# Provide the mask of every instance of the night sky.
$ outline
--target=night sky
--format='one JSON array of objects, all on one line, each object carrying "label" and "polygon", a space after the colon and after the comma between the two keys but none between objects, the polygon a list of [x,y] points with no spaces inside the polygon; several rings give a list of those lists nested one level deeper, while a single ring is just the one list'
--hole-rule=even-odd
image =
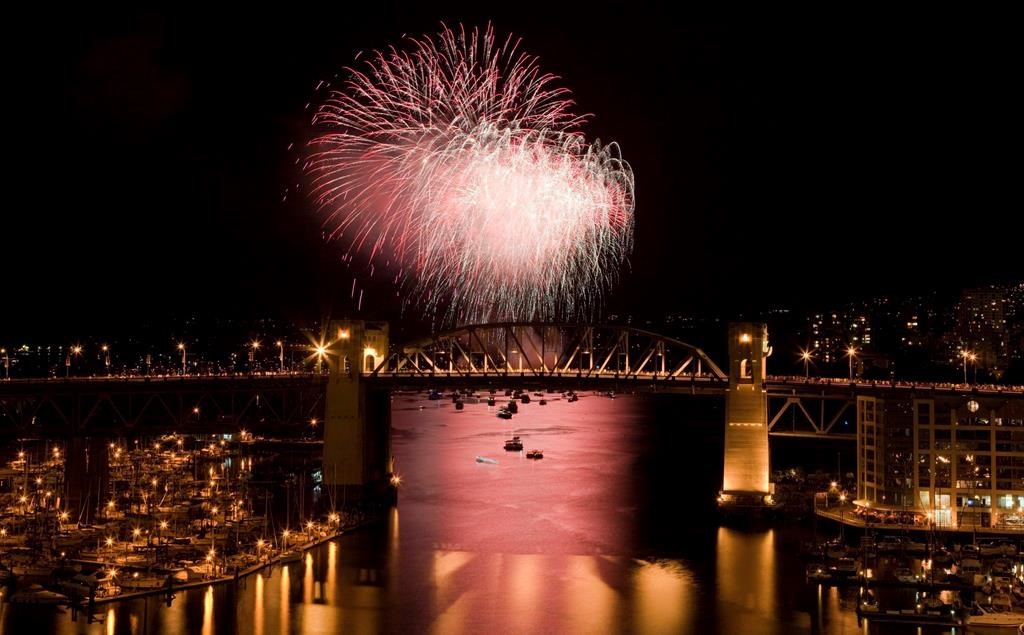
[{"label": "night sky", "polygon": [[[347,299],[354,271],[339,263],[340,248],[320,240],[319,222],[305,198],[283,194],[301,178],[287,145],[306,139],[313,88],[351,62],[356,52],[400,42],[401,35],[435,32],[440,21],[481,25],[492,19],[499,33],[511,32],[575,93],[579,111],[593,113],[586,135],[619,142],[636,175],[636,251],[607,309],[653,315],[672,310],[722,314],[762,308],[768,303],[808,306],[881,293],[913,293],[1024,277],[1019,179],[1019,47],[1009,19],[925,15],[865,15],[805,12],[786,15],[676,16],[628,3],[559,9],[556,4],[473,3],[474,9],[406,8],[375,1],[358,10],[343,2],[255,11],[109,12],[95,8],[10,17],[4,46],[8,183],[0,230],[0,333],[108,331],[163,316],[210,313],[242,317],[269,315],[300,320],[354,313]],[[394,288],[380,283],[368,289],[362,315],[392,317]]]}]

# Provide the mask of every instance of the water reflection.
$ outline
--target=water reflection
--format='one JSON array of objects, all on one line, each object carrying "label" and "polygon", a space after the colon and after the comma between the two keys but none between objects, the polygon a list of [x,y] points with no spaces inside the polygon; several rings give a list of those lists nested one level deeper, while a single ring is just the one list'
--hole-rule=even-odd
[{"label": "water reflection", "polygon": [[203,618],[202,631],[203,635],[212,635],[214,627],[213,617],[214,615],[214,591],[213,586],[208,586],[204,597],[203,612]]},{"label": "water reflection", "polygon": [[758,623],[761,631],[767,634],[776,632],[776,624],[773,617],[776,613],[775,586],[774,582],[775,564],[774,530],[746,532],[721,526],[717,532],[717,555],[716,560],[719,622],[724,632],[742,632],[749,630],[751,623]]},{"label": "water reflection", "polygon": [[[686,413],[652,411],[636,399],[586,396],[574,405],[551,398],[547,406],[525,405],[509,427],[482,404],[471,404],[458,413],[450,405],[405,397],[394,400],[395,452],[405,478],[400,510],[391,510],[385,522],[311,550],[300,562],[269,569],[238,584],[179,591],[169,608],[159,598],[123,602],[104,607],[102,625],[35,607],[0,605],[0,632],[115,633],[119,632],[213,633],[352,632],[437,633],[465,632],[654,633],[858,633],[851,600],[832,588],[805,586],[797,545],[808,537],[798,527],[751,531],[721,528],[694,502],[680,519],[680,497],[712,501],[720,481],[715,467],[719,449],[692,440],[720,438],[722,421],[709,418],[706,425]],[[546,453],[542,461],[530,461],[516,453],[500,453],[504,436],[515,432]],[[497,457],[498,464],[483,465],[472,460],[479,455]]]},{"label": "water reflection", "polygon": [[645,563],[634,572],[634,583],[637,612],[636,630],[640,632],[653,633],[673,633],[688,632],[693,628],[691,623],[694,594],[690,575],[679,562],[669,561]]}]

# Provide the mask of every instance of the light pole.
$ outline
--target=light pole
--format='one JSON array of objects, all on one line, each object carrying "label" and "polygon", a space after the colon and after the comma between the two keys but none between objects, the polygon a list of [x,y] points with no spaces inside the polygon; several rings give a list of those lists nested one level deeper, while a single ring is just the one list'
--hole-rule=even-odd
[{"label": "light pole", "polygon": [[969,357],[973,367],[973,383],[977,385],[977,354],[973,352],[969,354]]},{"label": "light pole", "polygon": [[323,373],[323,363],[327,353],[326,347],[322,345],[314,347],[314,349],[318,359],[318,373],[321,374]]},{"label": "light pole", "polygon": [[276,344],[279,349],[279,372],[284,373],[284,344],[282,340],[277,340]]},{"label": "light pole", "polygon": [[844,533],[845,524],[844,519],[845,503],[847,499],[845,492],[840,494],[839,498],[840,504],[840,515],[841,529],[841,533],[845,534]]},{"label": "light pole", "polygon": [[971,354],[968,350],[963,350],[959,353],[963,361],[963,382],[965,385],[968,383],[967,376],[967,361]]},{"label": "light pole", "polygon": [[9,371],[10,363],[9,356],[7,352],[6,348],[0,348],[0,355],[3,355],[3,359],[5,370],[5,379],[9,380]]},{"label": "light pole", "polygon": [[800,357],[803,362],[805,373],[805,382],[809,377],[809,363],[812,357],[812,352],[807,350],[801,350]]},{"label": "light pole", "polygon": [[252,374],[255,370],[255,352],[260,348],[260,343],[258,339],[254,339],[250,344],[250,348],[248,357],[249,361],[249,370]]},{"label": "light pole", "polygon": [[181,364],[182,370],[181,372],[183,376],[186,374],[186,347],[184,343],[180,342],[177,346],[178,350],[181,351]]},{"label": "light pole", "polygon": [[110,349],[109,345],[105,344],[101,348],[104,354],[104,363],[106,368],[106,372],[109,377],[110,374],[110,368],[111,364]]},{"label": "light pole", "polygon": [[72,361],[72,355],[80,355],[82,351],[82,347],[79,345],[75,345],[70,347],[65,361],[66,367],[66,377],[68,377],[70,373],[70,369]]},{"label": "light pole", "polygon": [[851,345],[846,349],[846,354],[848,358],[849,364],[849,378],[852,383],[853,380],[853,362],[857,352],[857,348]]}]

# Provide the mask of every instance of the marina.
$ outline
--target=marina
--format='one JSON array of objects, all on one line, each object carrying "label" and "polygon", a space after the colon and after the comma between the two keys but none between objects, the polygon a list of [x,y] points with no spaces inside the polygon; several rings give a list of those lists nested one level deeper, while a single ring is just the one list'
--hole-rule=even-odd
[{"label": "marina", "polygon": [[[310,459],[295,453],[295,442],[256,438],[245,434],[212,436],[166,435],[151,440],[111,441],[106,448],[109,470],[98,495],[88,495],[89,506],[73,510],[64,499],[65,451],[60,444],[25,441],[17,447],[0,478],[0,579],[2,600],[13,603],[66,605],[85,609],[109,602],[156,594],[172,597],[175,592],[206,585],[234,582],[269,566],[296,561],[307,550],[368,522],[374,514],[351,505],[344,508],[331,504],[333,494],[314,485]],[[277,485],[275,475],[282,460],[289,464],[283,488]],[[318,451],[318,444],[305,444]]]}]

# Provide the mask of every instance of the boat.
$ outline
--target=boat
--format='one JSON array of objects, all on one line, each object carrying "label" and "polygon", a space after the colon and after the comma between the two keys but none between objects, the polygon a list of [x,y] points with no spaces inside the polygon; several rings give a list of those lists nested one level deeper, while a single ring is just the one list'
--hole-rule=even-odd
[{"label": "boat", "polygon": [[954,561],[953,554],[943,547],[933,553],[932,558],[933,567],[935,565],[946,566],[950,564]]},{"label": "boat", "polygon": [[531,459],[542,459],[544,455],[542,450],[534,449],[526,453],[526,458]]},{"label": "boat", "polygon": [[491,407],[495,406],[495,399],[493,396],[489,396],[487,400],[487,405]]},{"label": "boat", "polygon": [[542,399],[539,400],[538,404],[542,406],[547,405],[547,400],[542,398]]},{"label": "boat", "polygon": [[810,564],[806,570],[806,577],[808,581],[823,582],[828,581],[832,579],[832,574],[821,564]]},{"label": "boat", "polygon": [[912,539],[907,539],[904,543],[905,551],[916,553],[925,553],[927,549],[927,544],[923,542],[918,542]]},{"label": "boat", "polygon": [[848,552],[848,548],[839,538],[826,544],[826,554],[829,559],[839,559],[846,556]]},{"label": "boat", "polygon": [[903,548],[903,541],[900,537],[894,536],[884,536],[875,544],[879,553],[891,553],[899,551]]},{"label": "boat", "polygon": [[502,408],[498,410],[496,417],[504,419],[512,419],[512,414],[507,408]]},{"label": "boat", "polygon": [[280,555],[279,560],[282,564],[297,562],[301,560],[303,555],[302,551],[298,549],[293,549],[284,552]]},{"label": "boat", "polygon": [[34,584],[25,589],[18,591],[11,595],[8,601],[12,603],[21,604],[60,604],[68,601],[66,595],[43,589],[42,585]]},{"label": "boat", "polygon": [[520,397],[521,402],[524,404],[529,404],[530,402],[530,395],[527,393],[523,393]]},{"label": "boat", "polygon": [[860,568],[856,560],[852,558],[845,557],[840,559],[829,569],[837,576],[856,576]]},{"label": "boat", "polygon": [[912,572],[910,568],[897,568],[894,572],[894,577],[900,582],[904,584],[916,584],[920,581],[920,577]]},{"label": "boat", "polygon": [[499,462],[495,459],[487,458],[487,457],[476,456],[475,461],[479,463],[496,464]]},{"label": "boat", "polygon": [[571,403],[578,401],[579,399],[577,394],[573,392],[570,392],[567,399],[568,402]]},{"label": "boat", "polygon": [[510,413],[515,414],[518,412],[518,405],[515,400],[510,400],[507,405],[506,408]]},{"label": "boat", "polygon": [[167,576],[143,575],[135,572],[130,575],[123,575],[120,579],[120,585],[123,589],[130,590],[142,590],[159,589],[166,585]]},{"label": "boat", "polygon": [[455,401],[455,409],[458,410],[463,410],[464,408],[464,402],[461,400],[457,400],[459,401]]},{"label": "boat", "polygon": [[983,606],[977,603],[974,603],[973,611],[966,617],[966,624],[973,626],[1014,627],[1020,627],[1024,622],[1024,612],[1017,611],[1008,605],[1007,607],[998,607],[993,605]]},{"label": "boat", "polygon": [[513,438],[505,441],[504,446],[505,451],[523,451],[523,445],[521,440],[519,436],[514,436]]}]

